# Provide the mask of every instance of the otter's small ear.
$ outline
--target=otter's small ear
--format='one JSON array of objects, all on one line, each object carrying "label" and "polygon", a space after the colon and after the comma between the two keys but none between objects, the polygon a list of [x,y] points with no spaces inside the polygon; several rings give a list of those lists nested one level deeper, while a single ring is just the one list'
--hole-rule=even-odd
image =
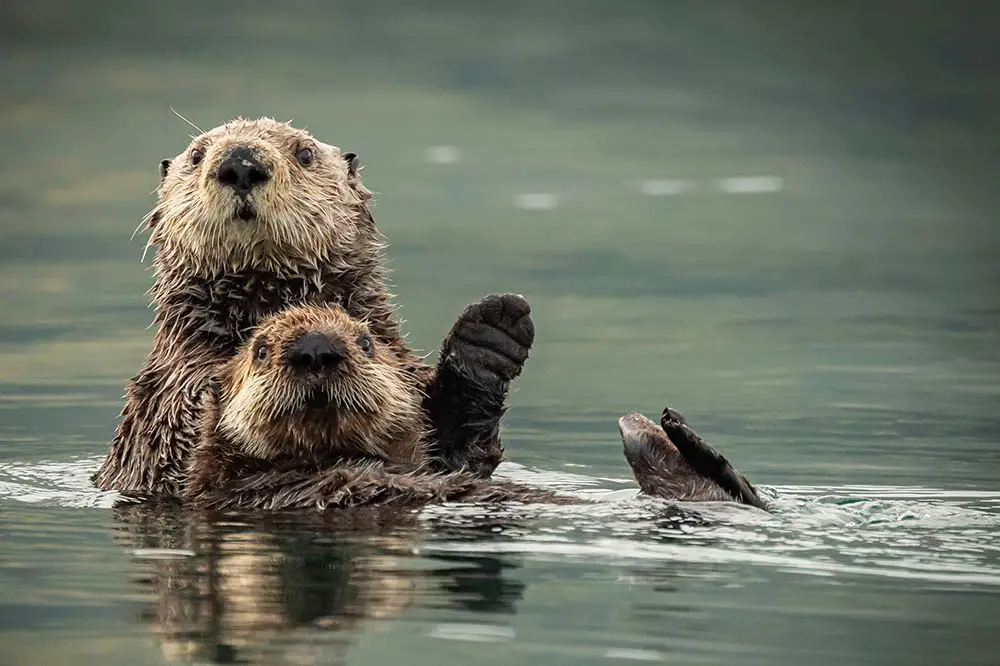
[{"label": "otter's small ear", "polygon": [[171,159],[164,159],[159,163],[159,167],[158,169],[161,183],[167,175],[169,168],[171,165]]},{"label": "otter's small ear", "polygon": [[360,166],[360,160],[356,153],[350,152],[343,154],[343,159],[346,161],[348,169],[348,174],[349,178],[353,178],[357,177],[357,173]]}]

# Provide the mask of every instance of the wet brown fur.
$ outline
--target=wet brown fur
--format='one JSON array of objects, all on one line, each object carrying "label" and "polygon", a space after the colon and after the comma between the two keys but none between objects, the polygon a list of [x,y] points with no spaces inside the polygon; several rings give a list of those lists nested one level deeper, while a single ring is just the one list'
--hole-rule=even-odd
[{"label": "wet brown fur", "polygon": [[[401,333],[387,287],[383,257],[385,242],[369,211],[370,191],[360,182],[356,159],[292,126],[269,119],[237,119],[196,137],[183,153],[162,163],[157,203],[146,219],[151,245],[157,246],[151,295],[156,308],[153,346],[137,375],[129,383],[120,419],[106,459],[93,479],[99,488],[143,495],[177,495],[188,453],[197,441],[205,383],[221,363],[232,357],[261,319],[286,307],[303,304],[341,304],[352,316],[364,319],[372,334],[430,396],[424,410],[447,442],[439,457],[457,469],[467,463],[451,444],[467,440],[470,450],[485,461],[481,474],[488,475],[500,460],[499,423],[508,384],[487,382],[483,390],[448,371],[438,381],[436,370],[411,353]],[[229,151],[238,146],[249,147],[271,173],[269,181],[254,189],[245,203],[217,182],[217,170]],[[307,167],[295,160],[301,149],[310,148],[315,158]],[[254,220],[241,219],[241,212],[248,204],[255,212]]]}]

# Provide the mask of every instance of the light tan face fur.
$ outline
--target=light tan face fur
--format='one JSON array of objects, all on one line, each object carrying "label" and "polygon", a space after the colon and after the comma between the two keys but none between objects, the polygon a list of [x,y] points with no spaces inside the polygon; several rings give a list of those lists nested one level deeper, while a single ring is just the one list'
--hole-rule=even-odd
[{"label": "light tan face fur", "polygon": [[[236,271],[246,269],[281,271],[285,266],[312,263],[353,244],[358,233],[358,215],[370,194],[356,179],[339,148],[319,142],[307,132],[265,117],[257,120],[237,119],[194,138],[188,148],[169,162],[158,189],[158,203],[146,218],[153,231],[149,242],[170,256],[171,263],[181,262],[191,270],[211,274],[221,269]],[[234,148],[249,148],[270,173],[270,179],[254,187],[247,200],[255,212],[255,219],[245,220],[238,217],[242,203],[233,189],[216,180],[219,167]],[[304,148],[311,151],[312,162],[304,165],[298,158]]]},{"label": "light tan face fur", "polygon": [[[398,462],[415,461],[420,457],[422,437],[421,396],[411,376],[405,373],[392,353],[371,337],[364,323],[349,317],[340,307],[293,307],[265,319],[239,354],[224,366],[220,376],[221,390],[217,430],[238,444],[248,456],[269,460],[280,455],[323,454],[331,452],[361,454]],[[327,373],[304,372],[290,367],[287,354],[290,346],[305,333],[320,333],[332,341],[343,341],[347,357]],[[317,393],[325,396],[325,404],[317,407],[314,402]],[[363,351],[364,339],[370,341],[370,352]]]}]

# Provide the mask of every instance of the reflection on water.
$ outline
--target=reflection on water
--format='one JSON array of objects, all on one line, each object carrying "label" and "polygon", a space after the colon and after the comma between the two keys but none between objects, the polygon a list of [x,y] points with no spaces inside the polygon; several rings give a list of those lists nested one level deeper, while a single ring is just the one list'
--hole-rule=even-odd
[{"label": "reflection on water", "polygon": [[[963,601],[964,633],[984,641],[990,597],[1000,592],[1000,492],[948,491],[910,487],[762,487],[777,509],[772,516],[746,507],[716,504],[683,505],[636,497],[626,482],[567,473],[541,472],[506,463],[499,472],[524,482],[546,483],[603,500],[592,506],[536,506],[499,511],[470,506],[433,507],[418,514],[372,511],[336,516],[282,516],[221,519],[189,514],[173,506],[115,504],[106,527],[114,551],[130,558],[123,596],[133,609],[121,632],[144,626],[164,659],[219,663],[345,663],[407,653],[407,641],[416,641],[427,654],[460,654],[443,645],[502,645],[527,661],[698,659],[721,650],[706,637],[727,628],[734,635],[721,654],[750,646],[761,664],[775,656],[773,644],[739,625],[739,616],[782,618],[800,604],[813,621],[835,622],[841,628],[872,621],[917,627],[929,611],[895,607],[892,600],[915,594],[934,599],[934,612],[958,612],[949,596],[972,587],[982,593]],[[109,506],[115,495],[103,493],[97,502],[83,472],[97,468],[98,459],[66,465],[0,464],[0,501],[55,507]],[[43,545],[53,540],[52,514],[23,512],[4,536],[17,542],[10,559],[27,563],[29,543]],[[846,645],[821,631],[816,644],[791,640],[799,655],[860,659],[873,648],[864,642]],[[88,538],[82,552],[42,551],[36,556],[63,570],[74,557],[106,557],[107,546],[95,547]],[[30,576],[13,584],[62,607],[77,597],[66,589],[51,590]],[[499,652],[473,653],[478,661],[504,663]],[[797,588],[796,598],[775,597],[775,585]],[[547,630],[564,637],[553,643]]]},{"label": "reflection on water", "polygon": [[[637,496],[624,482],[569,473],[539,472],[506,462],[498,472],[503,476],[589,494],[600,501],[595,505],[518,507],[501,510],[455,504],[408,514],[375,509],[344,514],[208,518],[171,506],[116,503],[110,492],[96,502],[83,470],[96,470],[96,458],[84,464],[54,464],[0,464],[0,500],[75,507],[113,504],[113,546],[131,557],[130,594],[142,600],[133,617],[153,635],[165,659],[220,663],[343,663],[372,636],[381,636],[403,621],[426,640],[508,644],[532,658],[659,660],[674,651],[691,656],[705,648],[686,643],[670,618],[698,614],[690,589],[705,584],[728,589],[769,586],[792,575],[807,589],[809,578],[864,592],[901,585],[927,593],[974,588],[988,595],[1000,594],[1000,492],[939,490],[913,487],[761,487],[776,509],[772,516],[748,507],[714,503],[680,505]],[[588,587],[598,581],[654,594],[628,611],[633,619],[618,628],[625,634],[599,632],[578,643],[545,646],[532,637],[532,628],[510,620],[519,613],[537,618],[541,608],[573,614],[573,607],[534,597],[533,588],[553,585],[550,569],[574,571],[578,567],[602,572],[559,592],[590,606],[584,625],[599,613]],[[660,622],[667,623],[635,645],[636,635]],[[895,622],[908,622],[908,613],[884,609]],[[856,621],[872,612],[859,607],[850,613]],[[618,589],[614,602],[630,604]]]},{"label": "reflection on water", "polygon": [[156,601],[138,616],[143,623],[148,623],[166,658],[227,663],[300,663],[314,655],[323,655],[323,663],[335,663],[366,620],[396,616],[409,604],[413,578],[402,566],[404,561],[391,554],[411,552],[419,536],[397,532],[380,538],[367,531],[359,538],[342,531],[334,537],[308,536],[306,529],[285,530],[296,525],[207,522],[170,511],[135,506],[115,512],[121,527],[116,542],[131,549],[136,557],[150,560],[136,586]]},{"label": "reflection on water", "polygon": [[[993,664],[1000,603],[1000,431],[998,166],[1000,56],[987,3],[863,2],[644,2],[506,3],[247,1],[240,4],[33,1],[0,8],[0,369],[0,664],[159,664],[168,659],[256,663],[573,664],[651,661],[700,664]],[[443,507],[351,525],[202,519],[159,508],[121,507],[87,482],[112,433],[124,385],[149,348],[148,271],[139,262],[144,238],[128,239],[150,204],[158,160],[184,147],[189,131],[170,107],[207,126],[240,114],[293,118],[325,140],[360,154],[384,232],[407,330],[416,348],[432,351],[464,305],[492,290],[521,291],[533,302],[537,345],[511,399],[505,475],[603,498],[598,505],[489,512],[477,507]],[[670,402],[776,500],[775,515],[723,506],[678,507],[634,498],[614,424],[624,411],[657,412]]]}]

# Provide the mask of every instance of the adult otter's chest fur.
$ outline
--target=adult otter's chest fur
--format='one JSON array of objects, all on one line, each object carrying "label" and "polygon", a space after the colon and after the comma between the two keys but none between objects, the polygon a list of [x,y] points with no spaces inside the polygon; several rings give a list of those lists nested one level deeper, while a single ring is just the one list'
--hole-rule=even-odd
[{"label": "adult otter's chest fur", "polygon": [[[181,334],[203,339],[206,343],[216,347],[227,356],[232,355],[257,325],[266,317],[290,306],[332,304],[340,305],[355,316],[369,313],[371,300],[352,292],[345,292],[345,286],[362,280],[356,271],[301,270],[297,276],[280,276],[275,274],[249,271],[204,278],[190,277],[178,283],[179,290],[172,287],[154,289],[164,294],[157,300],[163,304],[160,325],[176,329]],[[380,337],[388,337],[391,343],[396,333],[390,326],[381,325],[377,319],[374,323]],[[354,312],[353,304],[359,305]]]},{"label": "adult otter's chest fur", "polygon": [[231,357],[261,319],[288,306],[303,304],[341,304],[351,316],[362,319],[425,394],[424,417],[436,435],[432,464],[453,468],[469,467],[487,476],[500,460],[499,424],[510,380],[519,374],[534,338],[527,302],[513,295],[492,296],[468,308],[443,344],[438,367],[427,366],[407,348],[390,298],[384,266],[384,240],[367,208],[372,194],[361,184],[356,156],[320,142],[304,131],[269,119],[236,120],[196,137],[182,155],[162,162],[157,204],[146,218],[156,252],[155,282],[150,292],[156,307],[156,331],[150,353],[128,387],[120,421],[107,457],[94,479],[99,488],[141,494],[177,494],[181,467],[195,439],[202,406],[202,393],[214,367]]}]

